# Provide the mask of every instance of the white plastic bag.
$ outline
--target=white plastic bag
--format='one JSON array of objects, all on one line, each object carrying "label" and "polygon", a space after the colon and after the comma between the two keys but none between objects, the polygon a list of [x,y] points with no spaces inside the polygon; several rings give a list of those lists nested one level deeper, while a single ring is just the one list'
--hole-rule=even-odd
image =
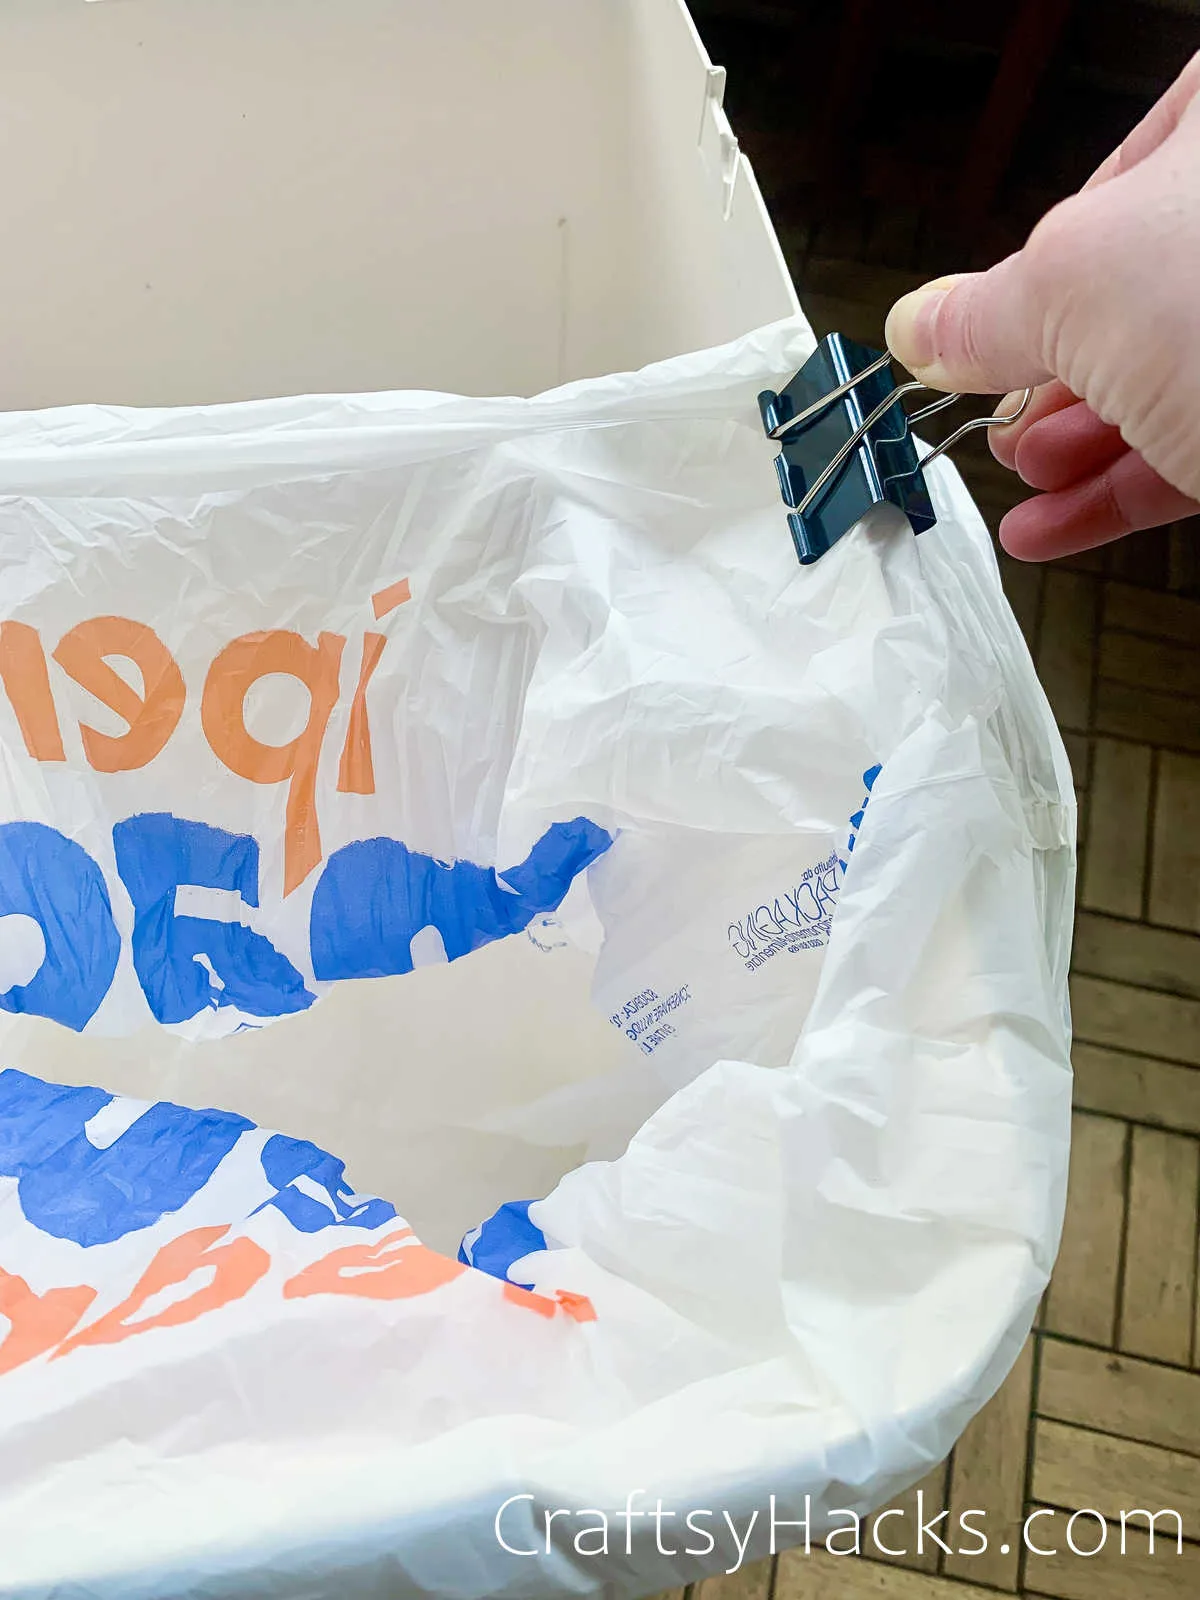
[{"label": "white plastic bag", "polygon": [[[808,569],[797,567],[754,395],[789,378],[813,347],[808,328],[789,321],[722,348],[523,401],[386,394],[157,411],[74,408],[0,420],[0,818],[0,1320],[0,1594],[106,1596],[642,1593],[732,1565],[753,1510],[745,1560],[768,1550],[770,1495],[780,1521],[874,1506],[939,1460],[1015,1359],[1050,1271],[1064,1202],[1070,1098],[1066,996],[1075,806],[1065,755],[1000,584],[987,533],[950,465],[930,469],[939,524],[919,539],[885,510]],[[673,1534],[619,1514],[633,1491],[676,1511]]]}]

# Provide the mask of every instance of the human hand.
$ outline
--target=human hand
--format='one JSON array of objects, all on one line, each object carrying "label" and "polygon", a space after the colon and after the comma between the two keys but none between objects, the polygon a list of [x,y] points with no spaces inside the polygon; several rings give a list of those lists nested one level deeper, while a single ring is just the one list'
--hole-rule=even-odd
[{"label": "human hand", "polygon": [[[897,301],[886,322],[887,347],[916,377],[937,389],[982,393],[1038,387],[1019,422],[989,430],[993,453],[1040,493],[1008,512],[1000,526],[1001,543],[1016,558],[1043,560],[1072,553],[1200,511],[1200,61],[1197,54],[1166,94],[1080,191],[1047,213],[1022,249],[988,271],[938,280]],[[1017,396],[1009,393],[997,413],[1014,410]]]}]

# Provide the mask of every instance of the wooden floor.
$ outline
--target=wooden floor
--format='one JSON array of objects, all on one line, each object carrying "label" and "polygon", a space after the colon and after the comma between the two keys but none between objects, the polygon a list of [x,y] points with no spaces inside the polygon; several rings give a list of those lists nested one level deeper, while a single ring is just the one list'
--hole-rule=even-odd
[{"label": "wooden floor", "polygon": [[[693,1600],[981,1600],[997,1591],[1078,1600],[1200,1600],[1200,1328],[1196,1290],[1200,1207],[1200,601],[1184,592],[1194,586],[1197,530],[1195,522],[1067,563],[1041,569],[1003,560],[1004,581],[1066,740],[1080,798],[1081,850],[1073,985],[1075,1104],[1070,1196],[1062,1249],[1037,1329],[1007,1383],[923,1489],[952,1508],[982,1507],[1014,1531],[982,1557],[915,1556],[900,1562],[792,1554],[693,1587]],[[807,311],[820,333],[834,327],[879,344],[886,307],[907,282],[888,270],[809,254],[792,260]],[[1025,491],[986,455],[986,451],[958,461],[991,525]],[[1125,1557],[1119,1552],[1121,1511],[1177,1509],[1189,1541],[1179,1557],[1171,1530],[1152,1559],[1131,1521]],[[1105,1550],[1090,1560],[1066,1550],[1067,1515],[1092,1510],[1110,1522]],[[1019,1524],[1029,1511],[1044,1505],[1061,1513],[1037,1524],[1036,1541],[1064,1553],[1042,1559],[1023,1550]],[[1085,1551],[1100,1542],[1099,1519],[1085,1516],[1074,1525],[1074,1542]]]}]

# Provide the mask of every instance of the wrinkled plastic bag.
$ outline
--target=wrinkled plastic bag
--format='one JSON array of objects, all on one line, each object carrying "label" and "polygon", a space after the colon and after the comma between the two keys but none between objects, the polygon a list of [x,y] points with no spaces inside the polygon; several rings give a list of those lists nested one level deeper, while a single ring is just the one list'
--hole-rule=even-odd
[{"label": "wrinkled plastic bag", "polygon": [[[939,525],[918,539],[885,509],[809,569],[797,567],[754,397],[789,378],[813,347],[807,327],[788,322],[726,347],[526,400],[391,394],[150,411],[84,407],[0,419],[0,737],[0,1198],[0,1593],[97,1596],[643,1593],[735,1564],[735,1526],[761,1510],[743,1559],[767,1553],[769,1496],[781,1521],[873,1507],[938,1461],[1015,1360],[1050,1270],[1064,1203],[1070,1099],[1066,997],[1075,806],[1066,758],[1001,586],[986,529],[945,460],[929,472]],[[582,1507],[616,1517],[634,1490],[678,1511],[673,1537],[634,1517],[577,1543]],[[712,1548],[682,1532],[686,1509],[709,1511]]]}]

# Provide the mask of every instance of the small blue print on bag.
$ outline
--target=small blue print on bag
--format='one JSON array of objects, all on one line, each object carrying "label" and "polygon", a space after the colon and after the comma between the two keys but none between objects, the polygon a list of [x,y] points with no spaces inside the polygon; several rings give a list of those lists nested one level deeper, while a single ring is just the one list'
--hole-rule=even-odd
[{"label": "small blue print on bag", "polygon": [[727,931],[730,948],[751,972],[781,953],[821,949],[828,942],[833,918],[871,790],[882,768],[878,763],[862,775],[867,794],[850,820],[850,830],[844,852],[832,851],[828,857],[805,868],[795,883],[769,901],[759,904],[744,917],[730,923]]},{"label": "small blue print on bag", "polygon": [[[869,801],[872,789],[882,769],[880,764],[876,764],[863,773],[863,782],[867,792],[859,808],[850,818],[850,831],[846,848],[846,856],[853,852],[857,833],[862,824],[865,810]],[[839,866],[844,874],[847,869],[847,860],[839,858]]]}]

